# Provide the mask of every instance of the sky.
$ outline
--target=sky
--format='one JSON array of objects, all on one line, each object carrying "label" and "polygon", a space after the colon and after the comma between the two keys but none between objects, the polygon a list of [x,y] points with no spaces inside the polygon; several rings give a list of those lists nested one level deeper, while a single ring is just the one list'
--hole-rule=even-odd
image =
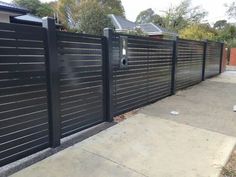
[{"label": "sky", "polygon": [[[122,0],[123,5],[125,9],[126,15],[126,16],[129,20],[134,21],[139,13],[141,11],[147,9],[151,7],[157,14],[160,14],[165,10],[172,5],[174,6],[179,4],[182,0],[143,0],[145,1],[137,0]],[[226,9],[224,5],[226,3],[228,4],[234,1],[232,0],[192,0],[192,5],[195,6],[200,6],[207,11],[208,11],[208,17],[205,19],[207,20],[211,23],[212,23],[218,20],[224,19],[228,19],[225,13]]]},{"label": "sky", "polygon": [[[136,18],[140,11],[147,10],[145,9],[151,8],[158,14],[160,14],[165,10],[172,5],[176,5],[180,3],[182,1],[180,0],[121,0],[123,5],[125,9],[126,17],[128,20],[135,21]],[[192,5],[195,6],[200,6],[204,9],[208,11],[208,17],[205,19],[212,24],[217,20],[226,19],[232,22],[236,22],[235,21],[229,20],[226,15],[225,13],[226,9],[224,5],[226,3],[228,4],[236,0],[192,0]],[[48,2],[53,0],[40,0],[43,2]],[[11,0],[2,0],[0,1],[11,2]]]}]

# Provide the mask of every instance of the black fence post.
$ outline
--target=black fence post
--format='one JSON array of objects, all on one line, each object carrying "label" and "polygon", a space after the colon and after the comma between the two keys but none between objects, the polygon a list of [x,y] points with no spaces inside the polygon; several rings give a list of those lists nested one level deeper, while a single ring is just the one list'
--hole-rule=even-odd
[{"label": "black fence post", "polygon": [[178,40],[179,40],[177,36],[175,41],[173,41],[173,47],[172,62],[172,69],[171,84],[171,93],[173,96],[176,92],[176,75],[177,59],[178,53],[177,49],[178,45]]},{"label": "black fence post", "polygon": [[223,62],[222,64],[223,60],[224,47],[224,43],[221,43],[221,47],[220,60],[220,67],[219,65],[220,69],[219,67],[219,73],[222,73],[222,66]]},{"label": "black fence post", "polygon": [[204,41],[203,56],[202,72],[202,81],[206,80],[205,79],[205,76],[206,62],[207,49],[207,45],[208,41],[206,41],[208,40]]},{"label": "black fence post", "polygon": [[105,40],[104,41],[106,47],[105,48],[105,57],[103,57],[104,69],[105,72],[104,76],[105,86],[105,90],[104,94],[106,94],[105,100],[106,110],[106,119],[108,122],[112,122],[113,120],[113,103],[112,99],[113,91],[112,83],[113,79],[113,75],[112,56],[112,48],[113,30],[109,28],[105,28],[104,31]]},{"label": "black fence post", "polygon": [[56,28],[54,19],[46,17],[42,19],[43,21],[43,27],[47,29],[47,44],[46,48],[47,54],[47,65],[48,85],[48,90],[49,110],[49,129],[50,147],[54,148],[60,145],[60,140],[61,136],[60,131],[60,124],[59,95],[59,63],[57,57],[57,49],[56,32]]}]

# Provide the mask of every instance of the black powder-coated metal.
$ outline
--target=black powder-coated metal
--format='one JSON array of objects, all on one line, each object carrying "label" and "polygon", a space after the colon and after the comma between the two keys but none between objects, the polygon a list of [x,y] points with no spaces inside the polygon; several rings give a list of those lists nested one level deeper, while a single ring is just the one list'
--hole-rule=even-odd
[{"label": "black powder-coated metal", "polygon": [[[175,41],[128,35],[114,33],[111,29],[104,29],[104,36],[100,36],[56,31],[52,19],[48,18],[43,20],[44,28],[21,25],[0,23],[0,166],[4,165],[49,147],[56,147],[60,145],[60,139],[84,129],[105,121],[113,122],[113,117],[149,104],[175,93],[176,91],[198,83],[205,79],[216,75],[221,72],[223,44],[210,41],[205,42],[179,39]],[[122,66],[121,61],[125,58],[127,62]],[[123,53],[121,46],[128,51]]]},{"label": "black powder-coated metal", "polygon": [[47,30],[47,40],[48,44],[46,48],[47,56],[48,59],[46,63],[47,63],[48,87],[49,112],[49,118],[50,116],[49,123],[50,146],[54,148],[60,145],[61,130],[60,121],[60,103],[59,96],[60,98],[59,91],[59,62],[57,58],[56,28],[54,19],[46,17],[47,18],[43,18],[43,25]]},{"label": "black powder-coated metal", "polygon": [[64,137],[96,124],[100,123],[104,121],[104,98],[103,94],[104,90],[103,86],[104,84],[103,75],[104,77],[103,68],[104,58],[103,49],[103,44],[104,40],[102,36],[98,36],[63,32],[57,31],[56,35],[57,37],[57,43],[58,59],[60,63],[60,103],[61,125],[61,137]]},{"label": "black powder-coated metal", "polygon": [[104,102],[106,109],[106,120],[110,122],[114,121],[113,120],[113,98],[113,80],[112,82],[113,76],[113,67],[112,63],[113,53],[113,47],[112,49],[113,43],[113,30],[109,28],[105,28],[104,31],[104,35],[105,37],[103,45],[107,47],[104,48],[105,52],[104,59],[103,57],[104,65],[104,69],[105,73],[104,76],[105,76],[104,80],[105,86],[105,90],[104,94],[106,98],[105,98]]},{"label": "black powder-coated metal", "polygon": [[163,98],[171,94],[171,81],[172,65],[173,45],[173,41],[152,39],[147,37],[142,37],[127,35],[128,45],[128,67],[124,68],[120,68],[120,48],[119,39],[122,34],[114,34],[112,39],[113,41],[112,47],[113,49],[112,61],[113,65],[113,116],[121,114],[150,103],[154,102],[159,99]]},{"label": "black powder-coated metal", "polygon": [[172,76],[171,89],[171,93],[173,96],[176,92],[176,74],[177,58],[178,53],[177,48],[178,42],[178,38],[176,38],[176,39],[173,43],[173,49],[172,64]]},{"label": "black powder-coated metal", "polygon": [[183,89],[196,84],[202,81],[202,69],[203,65],[204,47],[204,42],[188,40],[179,39],[178,42],[177,48],[178,52],[177,57],[176,78],[176,89],[178,90]]},{"label": "black powder-coated metal", "polygon": [[220,73],[219,69],[221,61],[222,50],[221,43],[210,41],[208,41],[207,46],[206,57],[205,74],[205,78],[209,78],[218,75]]},{"label": "black powder-coated metal", "polygon": [[221,49],[220,60],[219,73],[222,73],[222,66],[223,62],[222,64],[223,60],[224,55],[223,57],[225,47],[223,42],[222,44],[221,42]]},{"label": "black powder-coated metal", "polygon": [[49,147],[49,135],[48,112],[47,86],[46,57],[46,30],[43,28],[20,25],[0,23],[0,166],[4,165]]}]

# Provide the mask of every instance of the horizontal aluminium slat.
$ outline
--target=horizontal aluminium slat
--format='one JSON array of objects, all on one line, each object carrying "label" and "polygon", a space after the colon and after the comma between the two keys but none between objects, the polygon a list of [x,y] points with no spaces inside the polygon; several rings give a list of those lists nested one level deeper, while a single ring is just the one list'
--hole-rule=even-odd
[{"label": "horizontal aluminium slat", "polygon": [[39,105],[43,103],[43,104],[47,104],[47,99],[46,97],[42,97],[44,98],[40,98],[31,100],[25,100],[21,102],[15,102],[6,104],[2,104],[0,107],[0,112],[6,111],[9,110],[19,109],[25,107],[36,105]]},{"label": "horizontal aluminium slat", "polygon": [[15,39],[13,38],[11,39],[0,39],[0,48],[3,47],[17,47],[24,48],[22,47],[37,48],[44,48],[45,46],[44,42],[42,41],[28,41],[19,39]]},{"label": "horizontal aluminium slat", "polygon": [[40,48],[35,49],[37,48],[0,48],[0,54],[1,56],[6,55],[43,55],[45,54],[45,50]]},{"label": "horizontal aluminium slat", "polygon": [[89,77],[85,78],[87,77],[82,78],[84,77],[80,78],[82,77],[75,78],[71,78],[60,80],[60,84],[63,85],[67,85],[81,83],[91,82],[91,83],[95,81],[102,81],[102,76],[97,76],[93,77]]},{"label": "horizontal aluminium slat", "polygon": [[31,71],[27,72],[28,71],[24,72],[9,72],[1,73],[0,76],[0,80],[4,80],[17,79],[26,79],[38,77],[44,77],[45,79],[46,75],[46,72],[44,71],[39,71],[29,72]]},{"label": "horizontal aluminium slat", "polygon": [[[40,111],[48,109],[47,108],[47,104],[45,103],[41,103],[43,104],[34,105],[27,107],[22,107],[21,109],[13,110],[9,110],[5,112],[0,112],[0,121],[2,121],[2,120],[14,117],[22,116],[24,115],[31,114],[31,113]],[[0,128],[1,130],[1,126]]]},{"label": "horizontal aluminium slat", "polygon": [[76,49],[74,48],[87,49],[98,49],[102,50],[102,45],[99,43],[95,44],[97,43],[93,44],[93,43],[88,44],[90,43],[81,43],[66,41],[58,41],[57,46],[59,49],[62,48],[71,48]]},{"label": "horizontal aluminium slat", "polygon": [[45,119],[45,122],[47,122],[48,116],[48,111],[44,110],[42,110],[37,112],[33,112],[30,114],[24,115],[20,115],[16,117],[9,118],[5,120],[0,120],[1,126],[2,127],[7,127],[13,125],[20,124],[25,122],[32,121],[38,119]]},{"label": "horizontal aluminium slat", "polygon": [[45,130],[48,130],[48,123],[43,123],[45,124],[39,124],[32,127],[28,127],[19,131],[13,132],[10,134],[5,134],[4,136],[0,136],[0,144],[5,142],[8,141],[20,138],[24,136],[26,136],[30,134],[34,134],[33,133]]},{"label": "horizontal aluminium slat", "polygon": [[90,93],[101,93],[102,89],[101,91],[102,85],[94,85],[96,86],[88,87],[83,87],[79,88],[75,87],[75,89],[68,90],[61,92],[60,93],[61,98],[63,99],[69,97],[77,96]]},{"label": "horizontal aluminium slat", "polygon": [[102,100],[97,100],[99,101],[93,100],[95,101],[87,102],[82,103],[84,104],[79,104],[76,106],[70,108],[64,109],[61,110],[61,115],[63,116],[68,114],[75,113],[81,111],[89,109],[87,108],[92,109],[97,107],[97,105],[102,105]]},{"label": "horizontal aluminium slat", "polygon": [[19,79],[5,80],[1,81],[3,80],[0,80],[0,88],[11,87],[15,87],[19,86],[30,85],[41,84],[46,82],[46,78],[41,76],[42,77],[37,78],[27,79]]},{"label": "horizontal aluminium slat", "polygon": [[70,35],[66,36],[65,36],[61,34],[57,35],[58,42],[59,41],[67,41],[74,42],[87,43],[100,44],[101,42],[101,38],[93,38],[77,37],[76,35],[72,36],[73,35],[69,36]]},{"label": "horizontal aluminium slat", "polygon": [[45,70],[45,65],[43,64],[12,64],[10,65],[0,65],[0,74],[3,71],[12,71],[14,72],[19,71],[17,72],[22,71],[22,72],[29,71],[33,71],[31,72],[38,71],[45,71],[46,69]]},{"label": "horizontal aluminium slat", "polygon": [[[92,116],[94,115],[88,115],[89,119],[86,117],[83,118],[85,119],[81,122],[77,122],[76,124],[72,124],[71,126],[64,126],[62,129],[62,137],[64,137],[80,131],[87,128],[102,122],[105,120],[103,118],[99,118]],[[97,114],[96,115],[97,117]]]},{"label": "horizontal aluminium slat", "polygon": [[77,83],[75,84],[76,83],[65,85],[60,85],[60,91],[62,92],[70,90],[79,89],[83,89],[89,87],[101,86],[102,85],[102,81],[100,80],[96,80],[98,81],[90,82]]},{"label": "horizontal aluminium slat", "polygon": [[49,143],[47,142],[36,146],[35,147],[26,149],[11,156],[5,158],[1,160],[0,161],[0,166],[2,166],[17,160],[27,156],[35,153],[42,150],[47,148],[48,146],[49,148]]},{"label": "horizontal aluminium slat", "polygon": [[36,125],[47,123],[47,119],[43,118],[39,119],[35,119],[32,121],[33,120],[25,122],[24,122],[20,124],[15,124],[10,126],[4,127],[0,127],[0,136],[2,136],[16,132],[20,131],[26,128],[35,126]]},{"label": "horizontal aluminium slat", "polygon": [[69,55],[74,54],[89,54],[87,55],[94,54],[100,55],[102,54],[102,50],[89,48],[90,49],[78,49],[64,48],[60,48],[59,47],[58,52],[60,55],[71,54]]},{"label": "horizontal aluminium slat", "polygon": [[62,61],[60,65],[63,66],[68,66],[72,68],[74,68],[74,66],[85,66],[90,67],[92,65],[98,65],[102,66],[102,60],[94,60],[96,61],[90,60],[65,60],[63,61]]},{"label": "horizontal aluminium slat", "polygon": [[0,88],[0,97],[7,95],[8,95],[7,98],[9,95],[26,94],[31,92],[35,92],[33,93],[37,94],[37,92],[42,92],[42,91],[46,92],[46,85],[47,84],[43,83],[39,85],[24,85],[19,87],[5,88]]},{"label": "horizontal aluminium slat", "polygon": [[102,105],[97,105],[96,107],[84,109],[85,110],[81,110],[77,112],[73,112],[69,114],[65,115],[63,115],[61,116],[62,124],[63,126],[70,125],[72,120],[75,120],[76,118],[76,123],[79,119],[82,120],[83,120],[85,115],[89,114],[93,114],[94,113],[98,115],[101,115],[103,110],[102,107]]},{"label": "horizontal aluminium slat", "polygon": [[28,135],[21,137],[20,138],[5,142],[1,144],[0,145],[0,152],[11,148],[14,147],[18,146],[22,144],[24,144],[32,140],[37,139],[41,137],[43,137],[47,135],[48,135],[49,131],[48,133],[48,130],[44,130],[42,131],[36,132],[33,134]]},{"label": "horizontal aluminium slat", "polygon": [[19,39],[27,41],[27,40],[34,41],[43,41],[44,35],[44,33],[39,33],[36,35],[31,33],[23,32],[13,32],[5,31],[1,31],[0,36],[1,39]]},{"label": "horizontal aluminium slat", "polygon": [[32,149],[36,146],[43,144],[48,144],[49,139],[48,136],[43,136],[38,139],[27,142],[26,143],[13,148],[7,150],[2,152],[0,152],[0,161],[5,158],[7,158],[11,156],[19,153],[28,149]]},{"label": "horizontal aluminium slat", "polygon": [[28,64],[33,63],[44,64],[46,59],[45,58],[44,56],[34,55],[36,56],[29,55],[27,56],[23,55],[25,56],[16,55],[18,56],[12,56],[7,55],[3,56],[0,56],[0,65],[5,64],[15,64],[13,63],[18,64],[18,63],[21,64]]},{"label": "horizontal aluminium slat", "polygon": [[94,101],[99,100],[99,102],[101,102],[100,104],[102,104],[102,101],[103,100],[102,95],[95,94],[93,95],[87,94],[90,95],[85,98],[81,99],[79,98],[72,101],[66,102],[61,103],[60,107],[61,109],[61,111],[73,108],[73,107],[77,107],[77,106],[82,104],[86,102],[96,102]]}]

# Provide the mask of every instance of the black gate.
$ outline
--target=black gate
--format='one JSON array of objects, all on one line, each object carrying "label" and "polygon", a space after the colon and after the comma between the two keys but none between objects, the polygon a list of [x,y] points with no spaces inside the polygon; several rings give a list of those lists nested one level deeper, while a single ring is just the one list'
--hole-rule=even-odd
[{"label": "black gate", "polygon": [[61,136],[63,137],[79,131],[95,124],[101,123],[104,119],[104,102],[103,71],[103,59],[104,55],[103,44],[103,37],[88,35],[64,32],[57,31],[57,41],[58,58],[60,65],[60,104],[61,126]]},{"label": "black gate", "polygon": [[[113,106],[113,115],[117,115],[154,102],[171,94],[171,77],[172,69],[173,41],[152,39],[148,37],[135,36],[118,34],[114,33],[110,38],[112,39],[112,70],[113,70],[112,74],[113,100],[112,98]],[[126,56],[121,52],[125,51]],[[126,60],[124,64],[125,57],[127,61]]]}]

